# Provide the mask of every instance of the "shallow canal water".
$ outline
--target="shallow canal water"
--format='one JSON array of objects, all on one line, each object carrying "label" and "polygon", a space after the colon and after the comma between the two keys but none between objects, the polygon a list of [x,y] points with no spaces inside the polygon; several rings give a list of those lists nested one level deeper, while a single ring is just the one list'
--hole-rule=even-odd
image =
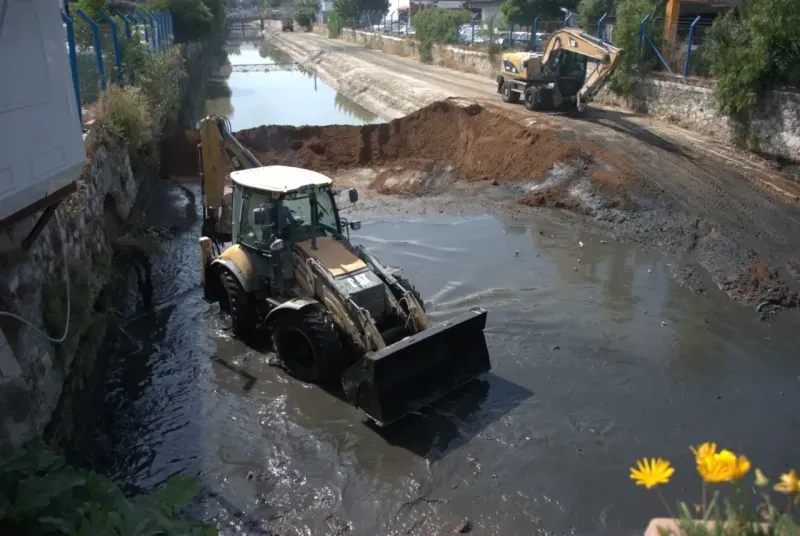
[{"label": "shallow canal water", "polygon": [[[793,316],[787,315],[765,324],[715,291],[701,297],[676,286],[661,259],[577,230],[553,225],[542,218],[514,221],[489,215],[386,218],[373,212],[361,214],[363,228],[351,236],[389,265],[400,266],[425,297],[436,323],[477,305],[490,311],[486,333],[493,365],[491,373],[444,400],[384,431],[366,425],[358,411],[322,389],[295,381],[224,330],[216,307],[204,302],[199,284],[199,218],[188,206],[187,189],[163,180],[150,215],[153,224],[178,228],[163,254],[153,258],[154,308],[145,312],[131,289],[124,324],[110,362],[104,404],[97,419],[99,462],[131,488],[151,488],[177,472],[199,475],[203,491],[194,512],[219,524],[223,534],[340,534],[372,535],[447,532],[464,517],[472,521],[474,534],[641,534],[649,518],[664,514],[659,498],[632,485],[627,468],[640,456],[664,456],[674,461],[678,471],[665,492],[668,500],[697,501],[700,491],[688,447],[708,439],[745,453],[771,476],[797,461],[800,372]],[[237,112],[245,108],[233,83],[231,102]],[[236,129],[262,123],[245,115]],[[265,107],[273,99],[266,88],[261,98]],[[303,124],[302,114],[284,122]]]}]

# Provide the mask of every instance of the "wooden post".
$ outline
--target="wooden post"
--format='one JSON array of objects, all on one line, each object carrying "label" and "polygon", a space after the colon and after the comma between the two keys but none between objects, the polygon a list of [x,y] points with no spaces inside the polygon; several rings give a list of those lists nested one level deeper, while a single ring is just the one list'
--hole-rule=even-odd
[{"label": "wooden post", "polygon": [[204,236],[199,239],[201,267],[201,282],[205,287],[207,274],[206,272],[210,264],[213,257],[212,246],[212,242],[210,238]]}]

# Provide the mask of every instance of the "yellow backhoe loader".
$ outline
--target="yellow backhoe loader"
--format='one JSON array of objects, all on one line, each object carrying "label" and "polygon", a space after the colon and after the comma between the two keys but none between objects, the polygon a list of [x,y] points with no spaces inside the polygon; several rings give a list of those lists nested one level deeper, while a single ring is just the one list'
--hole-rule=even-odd
[{"label": "yellow backhoe loader", "polygon": [[[202,172],[204,224],[200,241],[202,280],[206,300],[217,302],[230,317],[232,330],[238,338],[270,332],[274,349],[287,371],[300,380],[321,384],[341,382],[345,397],[379,425],[385,425],[436,400],[466,382],[491,369],[484,333],[487,311],[477,307],[452,320],[431,327],[420,294],[397,270],[386,267],[362,246],[354,246],[349,239],[350,230],[359,230],[360,222],[343,218],[330,178],[313,171],[287,166],[261,166],[257,159],[235,139],[225,118],[209,117],[201,122],[200,165]],[[358,191],[352,188],[347,191],[351,205],[357,202]]]},{"label": "yellow backhoe loader", "polygon": [[543,54],[528,52],[511,52],[503,54],[500,72],[497,76],[497,90],[504,102],[518,102],[521,96],[526,108],[530,110],[576,109],[581,112],[606,82],[618,63],[621,50],[576,28],[564,28],[553,33]]}]

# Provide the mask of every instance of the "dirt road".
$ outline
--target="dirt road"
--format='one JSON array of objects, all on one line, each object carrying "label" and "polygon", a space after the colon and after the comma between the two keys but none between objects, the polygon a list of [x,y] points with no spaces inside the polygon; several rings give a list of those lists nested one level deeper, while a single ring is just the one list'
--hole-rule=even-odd
[{"label": "dirt road", "polygon": [[[474,100],[527,130],[558,132],[558,137],[580,148],[590,144],[596,161],[610,169],[632,171],[636,179],[627,182],[627,196],[634,204],[622,208],[593,202],[596,192],[581,191],[581,169],[567,169],[568,181],[550,177],[573,197],[585,197],[578,205],[595,209],[582,211],[592,217],[586,221],[618,237],[672,254],[674,273],[680,282],[702,292],[709,280],[697,266],[706,270],[714,284],[742,303],[759,306],[762,314],[781,307],[793,308],[800,305],[800,299],[793,289],[800,281],[798,247],[800,243],[800,185],[768,162],[677,127],[625,111],[592,105],[580,116],[528,112],[522,106],[502,103],[492,79],[425,64],[308,33],[267,32],[266,38],[278,51],[319,75],[327,83],[365,107],[387,119],[396,119],[437,101],[453,97]],[[506,153],[511,140],[493,139],[497,153]],[[534,168],[539,155],[534,151],[509,157],[529,160]],[[554,205],[534,199],[527,204]]]}]

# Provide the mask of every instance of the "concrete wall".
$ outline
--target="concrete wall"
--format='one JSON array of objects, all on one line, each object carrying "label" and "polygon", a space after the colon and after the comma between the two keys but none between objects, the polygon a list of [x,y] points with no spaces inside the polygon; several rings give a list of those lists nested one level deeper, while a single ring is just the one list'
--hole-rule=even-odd
[{"label": "concrete wall", "polygon": [[764,100],[763,107],[757,111],[748,132],[743,132],[735,122],[718,114],[714,97],[714,81],[704,79],[694,79],[671,75],[652,75],[639,80],[634,93],[630,98],[620,98],[605,87],[596,98],[595,102],[632,109],[637,112],[655,116],[680,125],[695,132],[699,132],[725,143],[743,143],[750,149],[770,157],[800,161],[800,92],[770,92]]}]

